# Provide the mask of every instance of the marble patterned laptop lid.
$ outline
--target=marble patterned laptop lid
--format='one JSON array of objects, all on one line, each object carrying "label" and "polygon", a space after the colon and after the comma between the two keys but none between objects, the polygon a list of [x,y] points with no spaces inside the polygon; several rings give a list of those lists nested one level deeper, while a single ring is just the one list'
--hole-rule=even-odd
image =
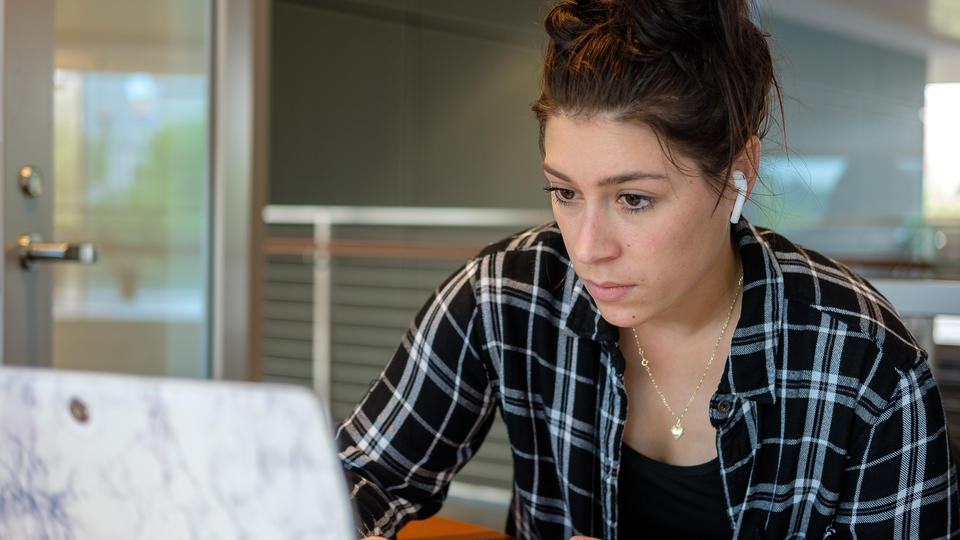
[{"label": "marble patterned laptop lid", "polygon": [[342,469],[337,459],[330,424],[316,397],[305,389],[265,384],[196,381],[4,367],[0,369],[0,539],[96,540],[133,539],[340,539],[356,537]]}]

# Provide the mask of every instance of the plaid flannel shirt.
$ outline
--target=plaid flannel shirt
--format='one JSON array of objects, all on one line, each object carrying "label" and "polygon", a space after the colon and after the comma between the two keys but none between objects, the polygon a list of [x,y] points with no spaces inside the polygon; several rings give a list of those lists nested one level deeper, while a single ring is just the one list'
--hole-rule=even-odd
[{"label": "plaid flannel shirt", "polygon": [[[439,510],[449,482],[480,445],[498,408],[507,426],[514,466],[514,486],[507,531],[522,539],[566,539],[577,533],[612,540],[618,538],[618,477],[627,399],[622,380],[624,360],[618,346],[618,330],[603,319],[572,267],[555,224],[547,224],[488,247],[445,282],[422,309],[378,381],[337,432],[341,459],[351,482],[363,534],[393,535],[408,520],[425,518]],[[722,379],[711,400],[710,419],[717,432],[717,447],[731,533],[733,538],[946,538],[959,531],[956,469],[952,461],[941,399],[923,353],[887,300],[860,277],[834,261],[742,220],[734,229],[744,267],[742,310]],[[624,531],[621,537],[636,537],[641,531]]]}]

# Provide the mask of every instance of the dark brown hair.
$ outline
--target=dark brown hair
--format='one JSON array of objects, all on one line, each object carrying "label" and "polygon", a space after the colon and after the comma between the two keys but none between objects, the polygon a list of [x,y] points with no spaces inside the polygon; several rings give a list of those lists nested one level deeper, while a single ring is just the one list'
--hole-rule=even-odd
[{"label": "dark brown hair", "polygon": [[619,119],[643,122],[653,129],[671,160],[676,164],[674,151],[694,161],[719,194],[723,193],[734,162],[752,136],[764,137],[768,128],[771,88],[780,103],[780,92],[765,34],[751,21],[748,0],[565,0],[554,5],[546,16],[545,27],[550,39],[544,66],[541,95],[532,107],[540,123],[540,144],[543,151],[544,126],[549,116],[610,114]]}]

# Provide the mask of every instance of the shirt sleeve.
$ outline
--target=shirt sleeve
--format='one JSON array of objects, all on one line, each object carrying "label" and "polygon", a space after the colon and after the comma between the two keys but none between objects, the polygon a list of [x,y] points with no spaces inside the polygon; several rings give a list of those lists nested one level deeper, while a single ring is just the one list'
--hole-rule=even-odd
[{"label": "shirt sleeve", "polygon": [[940,395],[922,352],[910,370],[904,372],[891,399],[883,410],[878,411],[870,427],[852,448],[834,527],[835,537],[911,539],[951,538],[960,531],[956,466],[947,430],[945,416]]},{"label": "shirt sleeve", "polygon": [[440,508],[451,479],[476,452],[492,423],[496,400],[485,363],[479,312],[474,291],[476,263],[471,263],[449,278],[429,299],[405,334],[394,356],[365,397],[338,429],[337,438],[341,461],[347,473],[361,535],[393,536],[408,520],[428,518]]}]

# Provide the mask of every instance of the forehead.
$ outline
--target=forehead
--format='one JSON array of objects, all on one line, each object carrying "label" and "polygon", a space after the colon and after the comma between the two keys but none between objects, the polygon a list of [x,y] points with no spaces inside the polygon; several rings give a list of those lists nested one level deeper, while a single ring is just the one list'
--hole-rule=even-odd
[{"label": "forehead", "polygon": [[666,174],[670,162],[655,132],[645,124],[633,121],[621,120],[606,115],[580,116],[559,115],[548,119],[545,124],[544,135],[544,163],[554,169],[567,170],[571,173],[592,171],[596,174],[619,172],[611,169],[623,169],[640,170],[653,174]]}]

